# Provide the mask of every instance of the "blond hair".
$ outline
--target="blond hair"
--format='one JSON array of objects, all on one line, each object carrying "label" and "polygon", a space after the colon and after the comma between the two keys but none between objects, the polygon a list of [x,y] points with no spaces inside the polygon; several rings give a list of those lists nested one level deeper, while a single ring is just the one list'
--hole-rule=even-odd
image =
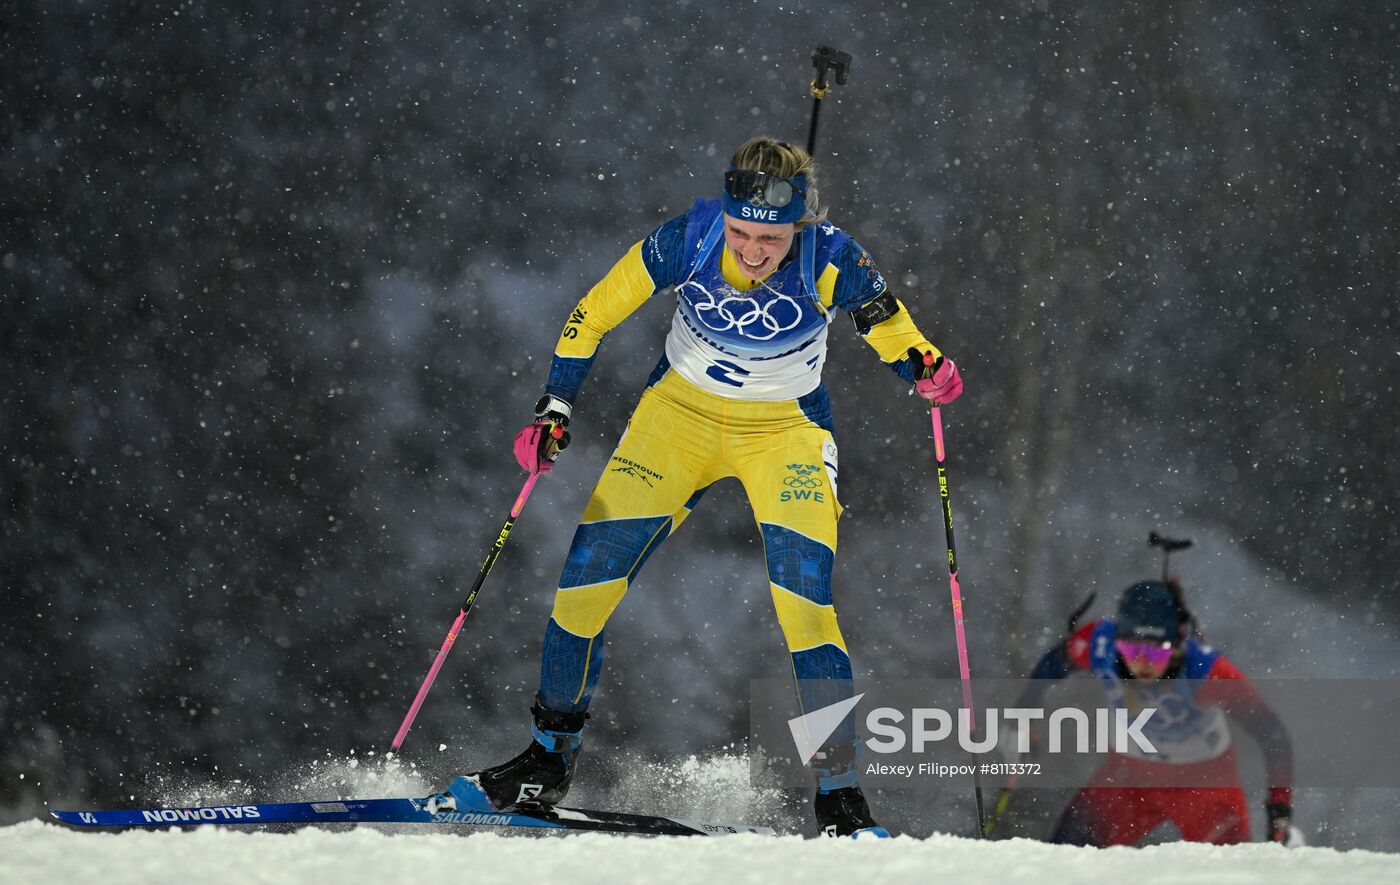
[{"label": "blond hair", "polygon": [[798,230],[824,220],[827,216],[827,210],[820,204],[814,160],[802,147],[767,136],[760,136],[748,140],[736,150],[730,162],[736,168],[761,172],[786,178],[805,175],[807,179],[806,214],[794,224]]}]

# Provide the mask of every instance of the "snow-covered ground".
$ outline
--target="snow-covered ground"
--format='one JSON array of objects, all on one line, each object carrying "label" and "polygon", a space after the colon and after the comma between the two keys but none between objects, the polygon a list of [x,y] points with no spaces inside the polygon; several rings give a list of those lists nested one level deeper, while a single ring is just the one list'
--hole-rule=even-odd
[{"label": "snow-covered ground", "polygon": [[864,882],[1035,883],[1056,882],[1210,883],[1393,883],[1400,880],[1400,855],[1318,848],[1285,849],[1266,844],[1220,847],[1177,843],[1133,849],[1070,848],[1023,840],[988,842],[949,836],[857,842],[792,837],[646,838],[586,834],[522,839],[480,831],[469,835],[393,832],[362,828],[347,832],[307,829],[292,833],[247,832],[210,828],[189,831],[75,832],[54,824],[32,821],[0,828],[0,882],[202,883],[209,885],[260,883],[460,882],[549,881],[568,883],[665,881],[670,885],[685,883]]},{"label": "snow-covered ground", "polygon": [[[1265,843],[1223,847],[1179,843],[1104,850],[1055,846],[1023,839],[985,841],[944,834],[860,842],[795,836],[699,838],[520,833],[482,828],[409,825],[309,828],[288,832],[209,827],[184,830],[79,831],[42,819],[0,827],[0,883],[199,883],[203,885],[400,883],[558,881],[566,885],[665,881],[667,885],[761,882],[833,883],[896,882],[1001,883],[1065,881],[1155,883],[1315,883],[1400,882],[1400,854],[1315,847],[1287,849]],[[771,825],[787,833],[811,830],[807,806],[796,807],[778,792],[752,786],[745,754],[730,752],[660,763],[634,759],[606,779],[596,769],[575,783],[578,805]],[[129,796],[131,807],[428,794],[440,777],[414,765],[380,755],[297,764],[262,783],[198,783],[151,777]],[[53,807],[74,810],[92,806],[80,796],[52,796]],[[893,806],[880,805],[896,829],[906,824]]]}]

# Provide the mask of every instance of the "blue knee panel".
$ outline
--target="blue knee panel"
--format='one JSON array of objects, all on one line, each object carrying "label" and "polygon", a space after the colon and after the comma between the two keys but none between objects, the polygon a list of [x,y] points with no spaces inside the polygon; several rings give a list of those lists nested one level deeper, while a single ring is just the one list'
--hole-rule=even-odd
[{"label": "blue knee panel", "polygon": [[834,561],[833,551],[825,545],[785,527],[764,523],[762,527],[769,578],[775,584],[818,605],[832,605],[831,575]]},{"label": "blue knee panel", "polygon": [[670,516],[612,520],[578,525],[560,580],[560,588],[579,587],[632,576],[669,531]]}]

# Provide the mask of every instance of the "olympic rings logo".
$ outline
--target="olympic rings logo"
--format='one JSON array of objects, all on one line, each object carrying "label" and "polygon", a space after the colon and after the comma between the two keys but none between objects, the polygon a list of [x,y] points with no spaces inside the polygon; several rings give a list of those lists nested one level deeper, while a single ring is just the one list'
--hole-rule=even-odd
[{"label": "olympic rings logo", "polygon": [[789,476],[784,479],[784,484],[790,487],[799,488],[817,488],[821,486],[821,480],[816,477]]},{"label": "olympic rings logo", "polygon": [[[716,300],[714,295],[694,280],[683,285],[694,286],[708,300],[691,302],[697,317],[703,325],[715,332],[737,331],[740,336],[753,340],[765,341],[798,326],[802,320],[802,306],[791,297],[765,286],[775,297],[764,304],[749,295],[732,294]],[[783,315],[789,312],[791,316],[790,321]]]}]

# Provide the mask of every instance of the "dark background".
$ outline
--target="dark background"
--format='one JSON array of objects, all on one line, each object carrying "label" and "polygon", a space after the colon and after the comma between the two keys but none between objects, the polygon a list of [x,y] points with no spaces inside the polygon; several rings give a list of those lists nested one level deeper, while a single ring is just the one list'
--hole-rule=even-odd
[{"label": "dark background", "polygon": [[[291,11],[260,3],[0,2],[0,817],[20,820],[54,804],[149,802],[151,771],[194,782],[266,781],[315,760],[385,749],[522,481],[508,447],[537,397],[566,311],[636,239],[717,187],[731,149],[751,135],[806,136],[811,47],[827,42],[855,55],[850,83],[826,102],[818,154],[831,217],[869,248],[926,333],[959,362],[968,393],[945,413],[974,674],[1023,674],[1090,590],[1104,615],[1123,586],[1158,572],[1148,530],[1194,537],[1198,546],[1173,561],[1208,631],[1248,674],[1363,678],[1398,674],[1395,412],[1397,299],[1397,4],[1032,3],[910,4],[753,3],[410,4],[368,1]],[[652,561],[616,618],[590,739],[596,759],[618,749],[655,758],[714,749],[746,735],[747,680],[786,673],[755,528],[737,485],[727,484]],[[659,297],[608,337],[576,410],[575,445],[536,491],[405,748],[430,783],[523,747],[540,639],[571,528],[656,359],[672,309]],[[957,673],[926,412],[840,320],[826,374],[837,416],[844,519],[837,608],[861,674],[940,678]],[[1393,824],[1358,808],[1372,798],[1304,794],[1297,815],[1317,843],[1397,848]],[[906,831],[965,827],[966,797],[908,802]]]}]

